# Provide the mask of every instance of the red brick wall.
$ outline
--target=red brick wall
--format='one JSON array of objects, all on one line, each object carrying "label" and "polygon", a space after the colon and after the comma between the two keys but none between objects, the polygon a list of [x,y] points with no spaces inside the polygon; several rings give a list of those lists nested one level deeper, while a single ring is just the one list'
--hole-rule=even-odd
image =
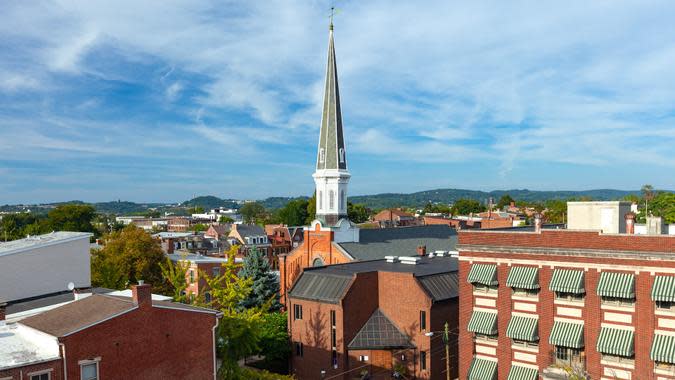
[{"label": "red brick wall", "polygon": [[[292,373],[300,379],[319,379],[321,370],[325,370],[328,377],[344,370],[344,365],[340,365],[337,370],[333,369],[331,363],[331,339],[330,310],[335,310],[336,314],[338,334],[342,331],[342,308],[338,305],[290,298],[288,306],[289,326],[291,338],[291,342],[303,342],[303,357],[296,356],[295,345],[292,345],[291,360]],[[343,363],[342,347],[344,347],[344,340],[338,335],[338,363]],[[297,304],[302,306],[303,320],[295,320],[294,307]]]},{"label": "red brick wall", "polygon": [[65,346],[69,379],[80,379],[79,361],[100,357],[100,377],[110,379],[206,379],[213,378],[213,340],[212,329],[216,322],[215,316],[210,314],[164,309],[154,307],[144,311],[137,309],[61,339]]},{"label": "red brick wall", "polygon": [[27,375],[30,373],[37,372],[45,370],[52,369],[51,376],[51,380],[63,380],[63,373],[62,360],[58,358],[58,360],[42,363],[27,366],[5,370],[0,370],[0,378],[10,377],[14,380],[24,379],[28,379]]}]

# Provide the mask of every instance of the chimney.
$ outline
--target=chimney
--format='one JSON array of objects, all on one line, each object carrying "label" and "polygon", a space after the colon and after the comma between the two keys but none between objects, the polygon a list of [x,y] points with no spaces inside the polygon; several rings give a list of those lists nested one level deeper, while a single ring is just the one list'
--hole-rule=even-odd
[{"label": "chimney", "polygon": [[0,297],[0,322],[1,322],[5,321],[6,313],[6,309],[7,303],[3,300]]},{"label": "chimney", "polygon": [[534,216],[534,229],[535,233],[541,233],[542,222],[541,215],[540,213],[536,213]]},{"label": "chimney", "polygon": [[424,245],[419,245],[417,248],[417,254],[420,256],[425,256],[426,254],[426,246]]},{"label": "chimney", "polygon": [[635,225],[635,219],[636,215],[632,212],[629,212],[624,215],[626,226],[626,233],[629,234],[633,234],[635,233],[634,229]]},{"label": "chimney", "polygon": [[134,304],[138,305],[140,309],[148,308],[152,306],[151,293],[152,287],[148,284],[144,284],[144,280],[139,280],[137,285],[132,286],[132,297]]}]

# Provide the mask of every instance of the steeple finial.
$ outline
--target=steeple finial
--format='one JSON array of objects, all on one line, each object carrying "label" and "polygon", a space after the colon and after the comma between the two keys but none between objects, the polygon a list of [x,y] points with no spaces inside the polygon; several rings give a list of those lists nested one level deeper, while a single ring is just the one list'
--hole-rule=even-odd
[{"label": "steeple finial", "polygon": [[336,12],[335,9],[334,5],[332,8],[331,6],[330,21],[329,30],[332,31],[333,29],[333,18]]}]

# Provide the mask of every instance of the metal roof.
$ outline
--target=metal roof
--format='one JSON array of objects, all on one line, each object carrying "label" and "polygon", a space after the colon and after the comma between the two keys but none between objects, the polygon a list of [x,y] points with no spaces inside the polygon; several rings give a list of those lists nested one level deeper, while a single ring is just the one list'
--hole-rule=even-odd
[{"label": "metal roof", "polygon": [[59,231],[41,235],[32,236],[22,239],[6,242],[0,242],[0,256],[11,254],[52,245],[85,238],[87,239],[94,234],[90,233],[62,231]]},{"label": "metal roof", "polygon": [[352,242],[338,243],[339,247],[357,260],[373,260],[382,259],[386,256],[406,256],[415,255],[418,246],[425,245],[427,252],[440,251],[454,251],[457,243],[457,234],[454,228],[444,225],[427,225],[425,226],[415,226],[390,228],[360,229],[359,234],[359,242]]},{"label": "metal roof", "polygon": [[312,272],[319,273],[341,275],[346,275],[350,276],[357,273],[371,272],[376,271],[406,273],[410,273],[417,277],[443,273],[454,272],[458,270],[457,258],[448,256],[437,256],[433,257],[425,256],[415,256],[421,259],[415,264],[407,264],[399,261],[395,262],[389,262],[383,259],[366,261],[355,261],[342,264],[334,264],[329,266],[305,268],[304,273]]},{"label": "metal roof", "polygon": [[338,303],[348,288],[352,278],[351,274],[336,275],[334,274],[327,274],[320,271],[305,271],[300,277],[289,293],[291,298],[295,298],[319,301],[333,303]]},{"label": "metal roof", "polygon": [[348,345],[348,348],[352,350],[357,349],[372,349],[377,350],[382,349],[405,348],[410,348],[414,347],[410,341],[410,338],[406,335],[378,308],[371,316]]},{"label": "metal roof", "polygon": [[458,297],[459,291],[457,272],[453,273],[444,273],[419,277],[418,280],[421,285],[434,301],[439,301]]}]

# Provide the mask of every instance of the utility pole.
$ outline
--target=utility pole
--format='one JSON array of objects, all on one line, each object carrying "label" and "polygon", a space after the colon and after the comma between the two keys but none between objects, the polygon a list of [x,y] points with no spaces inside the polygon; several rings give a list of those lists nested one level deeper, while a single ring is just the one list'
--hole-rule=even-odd
[{"label": "utility pole", "polygon": [[446,322],[444,326],[444,334],[443,338],[445,346],[446,371],[446,380],[450,380],[450,372],[449,357],[450,359],[449,350],[449,332],[448,323]]}]

